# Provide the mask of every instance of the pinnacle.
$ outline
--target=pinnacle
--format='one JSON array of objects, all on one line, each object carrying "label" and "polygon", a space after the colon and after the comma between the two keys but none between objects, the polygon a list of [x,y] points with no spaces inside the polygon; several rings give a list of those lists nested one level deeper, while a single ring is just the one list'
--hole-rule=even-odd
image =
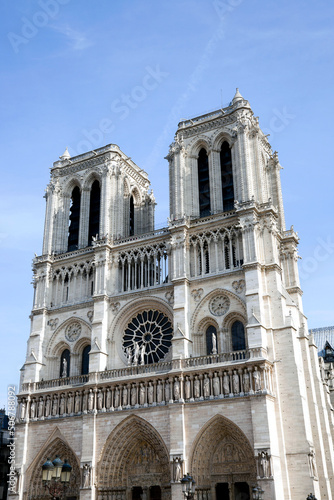
[{"label": "pinnacle", "polygon": [[68,147],[66,147],[65,151],[59,158],[62,160],[66,160],[70,158],[71,158],[70,153],[69,155]]}]

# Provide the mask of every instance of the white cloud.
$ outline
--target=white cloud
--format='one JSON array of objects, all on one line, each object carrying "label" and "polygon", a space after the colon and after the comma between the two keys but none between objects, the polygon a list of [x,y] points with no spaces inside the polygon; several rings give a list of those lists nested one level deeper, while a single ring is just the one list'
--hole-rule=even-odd
[{"label": "white cloud", "polygon": [[73,50],[78,51],[83,50],[93,45],[95,43],[88,38],[85,34],[80,32],[73,29],[68,25],[62,26],[49,26],[54,30],[60,33],[66,37],[68,43]]}]

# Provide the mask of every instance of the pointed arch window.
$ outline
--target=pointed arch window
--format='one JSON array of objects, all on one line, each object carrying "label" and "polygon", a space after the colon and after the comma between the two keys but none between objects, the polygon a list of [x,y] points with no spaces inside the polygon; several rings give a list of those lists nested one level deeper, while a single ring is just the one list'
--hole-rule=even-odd
[{"label": "pointed arch window", "polygon": [[80,213],[81,195],[80,190],[77,185],[72,191],[70,207],[69,223],[68,242],[68,251],[76,250],[78,247],[79,233],[80,217]]},{"label": "pointed arch window", "polygon": [[60,364],[60,378],[69,377],[70,373],[70,353],[69,349],[64,349],[61,355]]},{"label": "pointed arch window", "polygon": [[208,156],[206,151],[203,147],[199,152],[198,159],[198,177],[199,199],[199,207],[200,217],[206,216],[210,214],[211,207],[210,202],[210,190],[209,169]]},{"label": "pointed arch window", "polygon": [[[207,355],[209,355],[213,354],[214,346],[216,351],[215,354],[217,353],[217,331],[215,327],[216,326],[211,325],[207,328],[206,333],[206,347]],[[215,340],[214,339],[213,337],[215,337]],[[215,346],[214,343],[214,341],[215,342]]]},{"label": "pointed arch window", "polygon": [[134,235],[134,200],[133,195],[130,196],[129,211],[129,235],[132,236]]},{"label": "pointed arch window", "polygon": [[82,352],[81,375],[82,374],[84,375],[89,373],[89,353],[91,349],[91,347],[92,346],[88,345],[86,346],[85,346]]},{"label": "pointed arch window", "polygon": [[199,246],[198,251],[198,255],[199,273],[200,275],[204,274],[208,274],[210,271],[210,262],[209,247],[207,241],[205,241],[202,246],[203,247]]},{"label": "pointed arch window", "polygon": [[232,165],[231,150],[228,143],[224,141],[221,147],[220,155],[221,173],[222,194],[223,200],[223,211],[228,211],[233,210],[234,206],[234,195],[233,174]]},{"label": "pointed arch window", "polygon": [[100,184],[98,180],[95,180],[91,187],[90,198],[89,224],[89,235],[88,240],[90,246],[92,243],[92,238],[99,234],[100,216]]},{"label": "pointed arch window", "polygon": [[245,332],[243,323],[238,320],[233,323],[231,328],[232,344],[232,349],[233,351],[237,351],[246,349]]}]

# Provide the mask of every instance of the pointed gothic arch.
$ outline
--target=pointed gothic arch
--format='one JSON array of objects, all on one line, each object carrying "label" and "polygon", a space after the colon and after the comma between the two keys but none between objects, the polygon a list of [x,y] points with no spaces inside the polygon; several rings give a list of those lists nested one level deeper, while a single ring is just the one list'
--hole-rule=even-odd
[{"label": "pointed gothic arch", "polygon": [[34,500],[50,500],[50,495],[45,489],[42,482],[42,465],[46,462],[47,458],[54,460],[57,455],[64,461],[66,458],[72,467],[70,483],[66,491],[66,496],[79,499],[80,494],[79,490],[81,481],[80,469],[80,465],[75,453],[63,437],[57,428],[50,439],[49,438],[31,464],[27,472],[26,484],[28,489],[27,494],[27,498]]},{"label": "pointed gothic arch", "polygon": [[170,473],[169,454],[166,445],[157,430],[148,422],[137,416],[130,416],[121,422],[110,434],[102,451],[98,466],[98,487],[100,492],[122,492],[121,498],[126,498],[126,492],[139,487],[143,489],[158,486],[165,491],[164,499],[168,495],[170,484]]},{"label": "pointed gothic arch", "polygon": [[210,490],[220,484],[224,484],[228,483],[230,486],[237,483],[246,483],[250,486],[256,482],[256,464],[253,449],[248,439],[242,430],[233,422],[227,418],[220,415],[216,415],[203,426],[194,442],[191,457],[191,472],[197,484],[197,489],[204,490]]}]

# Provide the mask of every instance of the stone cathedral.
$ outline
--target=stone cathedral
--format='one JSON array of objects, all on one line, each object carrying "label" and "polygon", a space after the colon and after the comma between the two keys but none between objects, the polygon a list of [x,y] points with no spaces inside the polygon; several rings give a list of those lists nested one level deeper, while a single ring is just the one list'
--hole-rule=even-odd
[{"label": "stone cathedral", "polygon": [[196,482],[195,500],[251,500],[254,485],[263,489],[263,500],[304,500],[312,492],[318,500],[334,498],[333,412],[328,387],[319,370],[317,350],[303,312],[297,264],[298,237],[293,228],[286,230],[280,180],[281,166],[248,103],[237,91],[228,107],[180,122],[166,158],[169,165],[170,215],[165,229],[154,229],[155,200],[147,173],[113,144],[71,158],[67,150],[51,167],[51,179],[46,191],[46,214],[42,254],[33,260],[34,297],[26,360],[21,372],[16,429],[16,493],[11,495],[19,500],[52,498],[42,484],[42,464],[58,455],[72,465],[71,480],[64,497],[73,500],[183,500],[181,477],[189,472]]}]

